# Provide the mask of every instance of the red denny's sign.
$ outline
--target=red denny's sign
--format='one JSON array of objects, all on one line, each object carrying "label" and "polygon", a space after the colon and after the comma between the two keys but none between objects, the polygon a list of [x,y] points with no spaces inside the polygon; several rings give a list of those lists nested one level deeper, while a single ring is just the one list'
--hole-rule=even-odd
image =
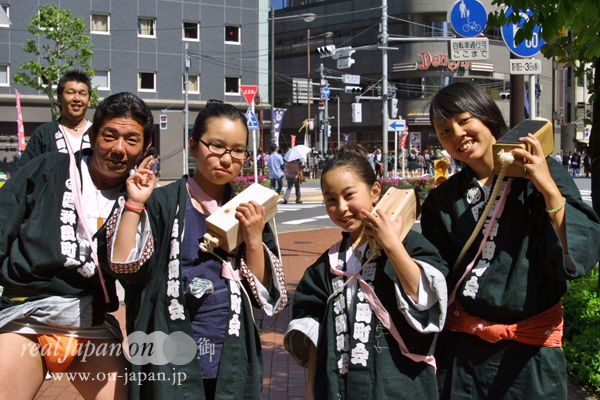
[{"label": "red denny's sign", "polygon": [[426,70],[432,67],[436,67],[443,66],[453,71],[461,67],[467,68],[471,65],[469,61],[451,61],[448,55],[446,54],[431,55],[431,53],[425,52],[420,52],[418,56],[421,56],[421,64],[419,68],[422,70]]}]

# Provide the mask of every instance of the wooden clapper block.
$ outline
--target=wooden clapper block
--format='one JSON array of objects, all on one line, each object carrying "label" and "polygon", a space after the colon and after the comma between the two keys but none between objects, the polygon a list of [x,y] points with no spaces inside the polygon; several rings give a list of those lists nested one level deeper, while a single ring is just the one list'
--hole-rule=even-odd
[{"label": "wooden clapper block", "polygon": [[204,239],[213,247],[219,247],[230,252],[242,243],[242,231],[239,226],[239,221],[235,216],[237,207],[242,203],[247,203],[253,200],[266,209],[266,216],[265,221],[268,221],[277,214],[277,207],[278,193],[255,182],[224,205],[216,212],[209,216],[206,220],[207,233],[204,235]]},{"label": "wooden clapper block", "polygon": [[[499,175],[502,165],[499,154],[502,149],[505,152],[509,152],[513,149],[520,148],[532,153],[531,146],[518,140],[521,137],[526,137],[528,133],[532,133],[541,143],[544,157],[548,157],[554,150],[554,134],[552,124],[549,120],[539,119],[522,121],[507,133],[500,138],[493,146],[494,166],[494,174]],[[524,177],[526,173],[525,169],[512,163],[508,168],[505,176],[510,177]]]},{"label": "wooden clapper block", "polygon": [[[400,239],[403,240],[411,229],[420,214],[420,203],[417,192],[414,188],[405,189],[401,189],[390,187],[377,204],[372,212],[373,215],[377,215],[376,210],[380,209],[386,212],[387,216],[395,223],[401,215],[403,218],[403,224]],[[374,250],[376,246],[373,239],[369,237],[369,244]]]}]

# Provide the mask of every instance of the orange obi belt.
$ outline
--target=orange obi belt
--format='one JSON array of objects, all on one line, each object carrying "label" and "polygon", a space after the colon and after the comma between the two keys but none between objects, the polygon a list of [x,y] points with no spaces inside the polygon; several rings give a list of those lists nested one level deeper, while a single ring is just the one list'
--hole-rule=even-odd
[{"label": "orange obi belt", "polygon": [[54,373],[63,372],[68,368],[79,354],[80,354],[81,350],[90,340],[85,338],[71,337],[63,335],[39,334],[37,336],[41,351],[49,371]]},{"label": "orange obi belt", "polygon": [[463,332],[476,335],[489,342],[494,343],[504,340],[513,340],[531,345],[549,347],[562,347],[562,341],[564,321],[563,316],[563,307],[562,302],[539,314],[526,319],[515,324],[504,324],[494,323],[468,314],[458,300],[454,300],[449,306],[446,320],[445,329],[457,332]]}]

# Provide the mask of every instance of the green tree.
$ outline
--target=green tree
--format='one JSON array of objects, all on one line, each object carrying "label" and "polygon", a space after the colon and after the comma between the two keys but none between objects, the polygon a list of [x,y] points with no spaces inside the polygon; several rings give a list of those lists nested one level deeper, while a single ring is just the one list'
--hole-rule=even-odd
[{"label": "green tree", "polygon": [[[559,62],[570,63],[574,68],[576,76],[582,76],[588,73],[588,89],[591,95],[590,101],[593,109],[593,121],[585,120],[586,124],[592,123],[589,148],[592,159],[592,200],[595,211],[600,215],[600,98],[600,31],[600,8],[597,0],[493,0],[492,4],[498,6],[513,6],[513,13],[506,19],[504,9],[490,13],[489,26],[504,25],[508,22],[517,23],[521,20],[520,10],[530,9],[533,14],[516,33],[515,42],[520,43],[525,39],[532,39],[533,27],[538,24],[542,29],[541,36],[546,42],[541,51],[544,56],[549,59],[556,57]],[[593,65],[593,73],[587,70],[589,64]]]},{"label": "green tree", "polygon": [[[36,57],[17,67],[23,72],[14,73],[14,82],[22,84],[44,92],[50,100],[52,119],[56,120],[61,113],[55,95],[55,88],[61,76],[73,68],[79,68],[91,77],[95,72],[90,64],[93,58],[92,46],[89,42],[90,37],[86,34],[87,28],[82,18],[73,18],[70,9],[62,9],[52,4],[48,4],[40,8],[38,13],[31,19],[27,29],[34,37],[26,40],[23,50]],[[97,97],[95,88],[92,94],[92,107],[95,104]]]}]

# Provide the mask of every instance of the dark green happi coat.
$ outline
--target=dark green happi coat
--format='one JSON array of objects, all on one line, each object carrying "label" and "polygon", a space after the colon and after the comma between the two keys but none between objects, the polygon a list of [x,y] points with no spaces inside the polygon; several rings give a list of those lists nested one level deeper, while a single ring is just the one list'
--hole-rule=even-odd
[{"label": "dark green happi coat", "polygon": [[[434,367],[424,362],[416,362],[401,354],[398,343],[373,313],[367,320],[367,333],[357,332],[356,326],[366,319],[360,315],[359,285],[354,297],[353,318],[349,317],[344,297],[347,293],[345,289],[327,304],[328,297],[334,293],[335,280],[343,281],[347,278],[336,277],[330,270],[331,256],[326,252],[311,266],[307,269],[295,292],[293,307],[293,319],[286,335],[286,347],[300,364],[306,366],[307,341],[317,341],[317,368],[315,376],[315,399],[419,399],[428,400],[438,398]],[[384,253],[373,260],[374,272],[367,272],[368,264],[361,274],[369,284],[373,285],[376,294],[389,314],[410,352],[422,355],[431,354],[433,341],[443,324],[444,316],[440,308],[446,308],[444,278],[446,267],[435,248],[419,234],[411,231],[404,240],[404,246],[413,259],[427,263],[429,269],[424,271],[434,288],[435,294],[443,298],[425,312],[409,308],[406,294],[401,288],[393,266]],[[345,260],[348,234],[344,233],[339,260]],[[347,332],[347,344],[342,344],[344,328]],[[422,331],[417,331],[412,325],[419,326]],[[372,275],[372,280],[367,280],[366,275]],[[442,288],[434,287],[441,282]],[[431,278],[433,272],[438,278]],[[338,307],[346,310],[340,313]],[[369,256],[369,250],[363,261]],[[404,308],[402,313],[398,307]]]},{"label": "dark green happi coat", "polygon": [[[25,289],[31,293],[39,293],[31,296],[25,301],[31,301],[54,295],[83,297],[90,295],[94,296],[93,324],[103,324],[105,311],[115,311],[118,305],[115,288],[115,280],[105,274],[106,286],[111,300],[110,304],[105,304],[104,295],[97,272],[90,256],[81,261],[79,244],[76,237],[76,230],[79,219],[74,206],[69,173],[70,158],[68,154],[56,153],[48,153],[38,157],[16,172],[0,191],[0,284],[5,287],[5,291]],[[75,153],[76,161],[79,166],[84,155],[91,155],[91,149]],[[0,310],[16,304],[3,296],[0,300]]]},{"label": "dark green happi coat", "polygon": [[[67,140],[59,128],[59,121],[52,121],[42,125],[35,129],[27,143],[27,147],[20,157],[17,167],[20,168],[28,162],[41,154],[52,152],[68,153],[68,147]],[[88,133],[86,131],[83,135],[81,145],[81,149],[85,149],[91,147]],[[81,150],[78,148],[72,150],[75,151]]]},{"label": "dark green happi coat", "polygon": [[[568,248],[564,250],[546,212],[544,198],[531,181],[524,178],[514,178],[503,210],[482,253],[458,290],[456,296],[469,314],[497,323],[513,324],[541,313],[557,304],[568,289],[568,281],[585,275],[595,264],[599,257],[600,239],[599,219],[591,208],[583,202],[578,189],[566,169],[551,158],[547,160],[552,176],[566,201],[566,228]],[[565,360],[561,348],[539,347],[508,340],[491,343],[471,334],[443,331],[435,348],[442,399],[566,399],[566,375]],[[421,223],[423,234],[437,247],[449,266],[453,266],[464,244],[470,236],[485,205],[485,197],[481,187],[470,168],[466,167],[431,192],[423,205]],[[448,277],[448,289],[450,293],[466,267],[474,258],[483,237],[481,231],[455,274]]]},{"label": "dark green happi coat", "polygon": [[[155,190],[146,204],[146,208],[154,240],[154,254],[137,272],[128,274],[116,274],[127,286],[127,334],[138,331],[149,334],[158,331],[168,334],[179,331],[194,337],[190,316],[185,306],[184,288],[179,283],[176,297],[168,293],[169,265],[175,259],[179,271],[178,278],[181,282],[181,239],[184,227],[186,196],[186,175],[180,180]],[[241,312],[237,315],[229,308],[229,329],[234,319],[239,326],[234,335],[230,328],[226,334],[217,380],[216,399],[261,399],[263,373],[260,339],[252,320],[251,307],[257,306],[249,287],[245,284],[252,301],[251,305],[245,296],[241,294]],[[129,399],[155,399],[160,400],[183,399],[204,400],[204,389],[198,353],[192,361],[184,365],[167,364],[163,365],[133,365],[129,367],[133,373],[144,373],[156,379],[129,383]],[[262,240],[273,253],[277,254],[274,238],[267,223]],[[243,243],[233,255],[238,262],[244,247]],[[99,253],[106,258],[106,246],[104,242]],[[227,259],[227,255],[222,251],[221,256]],[[234,269],[240,263],[233,262]],[[207,253],[205,257],[214,257]]]}]

